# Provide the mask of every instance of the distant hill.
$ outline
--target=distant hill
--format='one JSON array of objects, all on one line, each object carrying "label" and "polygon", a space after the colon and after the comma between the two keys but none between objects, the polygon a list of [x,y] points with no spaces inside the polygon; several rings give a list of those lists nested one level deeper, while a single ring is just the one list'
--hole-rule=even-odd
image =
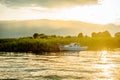
[{"label": "distant hill", "polygon": [[39,20],[26,20],[10,21],[0,21],[0,38],[11,38],[18,37],[16,38],[20,37],[31,36],[35,33],[41,33],[48,34],[53,35],[51,34],[60,35],[64,35],[62,36],[66,35],[77,36],[78,34],[78,33],[82,32],[83,34],[88,35],[90,36],[92,32],[96,32],[108,30],[112,35],[117,32],[120,32],[120,25],[116,25],[112,24],[104,25],[96,24],[88,23],[77,21],[68,21],[56,20],[52,20],[43,19]]}]

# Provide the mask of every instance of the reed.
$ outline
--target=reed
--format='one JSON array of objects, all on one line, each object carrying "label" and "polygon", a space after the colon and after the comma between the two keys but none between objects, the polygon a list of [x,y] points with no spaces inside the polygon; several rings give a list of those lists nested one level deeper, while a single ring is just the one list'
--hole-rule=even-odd
[{"label": "reed", "polygon": [[88,46],[88,50],[96,50],[107,49],[111,50],[115,48],[120,48],[120,37],[115,37],[103,38],[97,37],[89,38],[91,37],[83,38],[74,37],[66,38],[60,38],[57,37],[53,38],[41,38],[35,39],[31,38],[15,39],[0,39],[0,51],[3,52],[30,52],[35,53],[50,52],[55,52],[59,51],[58,44],[68,44],[72,42],[76,42],[80,43],[81,46]]}]

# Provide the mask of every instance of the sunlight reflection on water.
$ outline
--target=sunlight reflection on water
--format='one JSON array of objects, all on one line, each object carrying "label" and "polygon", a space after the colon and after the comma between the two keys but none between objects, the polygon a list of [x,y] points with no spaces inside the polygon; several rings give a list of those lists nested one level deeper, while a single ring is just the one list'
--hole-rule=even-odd
[{"label": "sunlight reflection on water", "polygon": [[[107,52],[109,51],[101,51],[100,54],[101,54],[100,59],[101,64],[96,64],[95,66],[99,69],[101,69],[101,72],[99,74],[100,76],[99,77],[104,79],[101,80],[116,80],[113,75],[114,73],[114,72],[116,65],[112,62],[109,60],[110,53]],[[119,79],[118,78],[118,80],[119,80]]]},{"label": "sunlight reflection on water", "polygon": [[11,79],[30,80],[68,80],[120,80],[120,75],[119,77],[120,71],[120,52],[104,51],[100,51],[96,52],[92,51],[82,51],[84,52],[76,53],[68,52],[56,53],[52,53],[48,55],[43,55],[25,54],[15,54],[17,53],[0,54],[0,79]]}]

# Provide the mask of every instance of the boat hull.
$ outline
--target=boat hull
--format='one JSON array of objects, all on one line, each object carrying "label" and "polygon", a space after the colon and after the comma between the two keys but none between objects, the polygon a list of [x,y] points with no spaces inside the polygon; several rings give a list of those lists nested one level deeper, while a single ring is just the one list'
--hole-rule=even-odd
[{"label": "boat hull", "polygon": [[60,49],[62,51],[82,51],[87,50],[87,47],[67,47],[61,46]]}]

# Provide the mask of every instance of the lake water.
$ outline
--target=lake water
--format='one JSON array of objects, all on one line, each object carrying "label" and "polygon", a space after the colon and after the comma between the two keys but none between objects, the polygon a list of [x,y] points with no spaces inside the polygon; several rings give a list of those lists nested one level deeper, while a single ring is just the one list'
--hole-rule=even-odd
[{"label": "lake water", "polygon": [[56,53],[52,53],[48,55],[39,55],[20,53],[0,53],[0,79],[4,79],[23,80],[120,80],[120,52],[104,51],[100,51],[96,52],[92,51],[82,51],[78,53],[76,52],[66,52]]}]

